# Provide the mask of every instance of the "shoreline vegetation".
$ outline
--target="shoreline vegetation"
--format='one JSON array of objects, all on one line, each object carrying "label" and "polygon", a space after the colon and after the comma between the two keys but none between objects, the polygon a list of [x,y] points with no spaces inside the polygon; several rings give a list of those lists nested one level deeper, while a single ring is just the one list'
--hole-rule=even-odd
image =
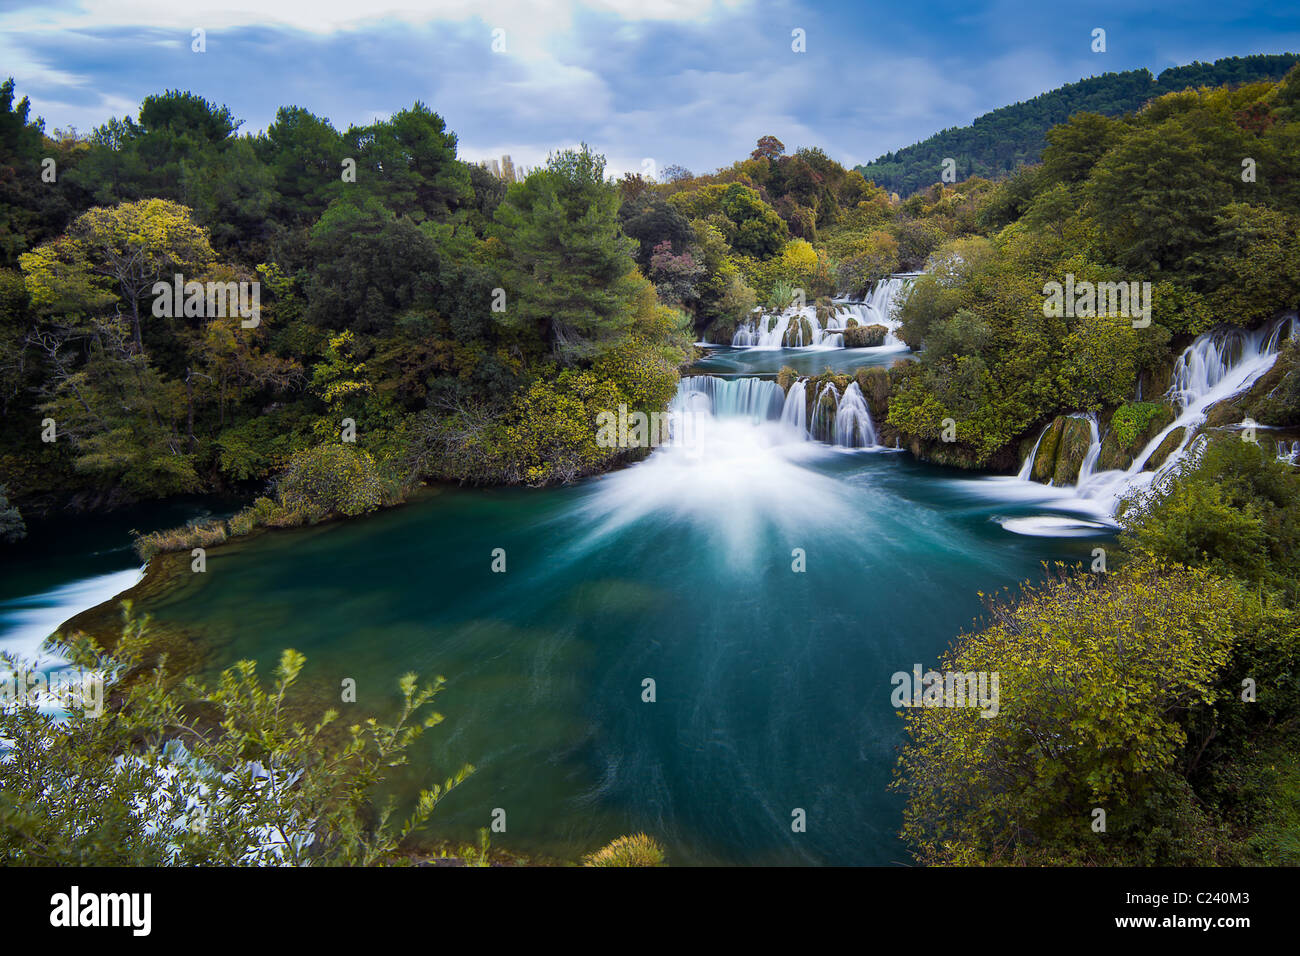
[{"label": "shoreline vegetation", "polygon": [[[116,119],[91,135],[47,134],[9,82],[3,85],[3,160],[17,171],[2,197],[15,212],[0,231],[0,398],[5,412],[0,457],[0,535],[19,536],[24,513],[93,508],[193,492],[241,492],[259,503],[239,521],[280,526],[312,518],[266,492],[292,463],[358,486],[323,491],[344,515],[424,482],[544,485],[577,480],[633,460],[633,451],[599,447],[591,422],[601,411],[662,412],[699,339],[722,341],[755,310],[784,308],[798,289],[821,309],[832,294],[860,295],[889,274],[925,269],[899,304],[900,337],[920,359],[897,367],[872,410],[877,423],[919,457],[959,467],[1010,471],[1054,416],[1112,411],[1166,375],[1180,344],[1220,323],[1250,328],[1296,306],[1296,186],[1284,172],[1294,130],[1295,76],[1254,82],[1252,70],[1281,72],[1289,57],[1228,59],[1193,71],[1200,81],[1240,84],[1166,92],[1130,115],[1078,112],[1047,132],[1040,164],[1019,166],[1005,178],[938,182],[902,198],[810,147],[789,153],[775,137],[762,137],[750,157],[707,176],[670,166],[657,181],[635,174],[606,179],[603,159],[585,148],[560,154],[517,183],[456,157],[456,136],[423,104],[345,132],[299,108],[285,106],[265,133],[241,136],[230,110],[178,90],[145,99],[138,118]],[[1152,287],[1151,327],[1136,329],[1102,316],[1044,316],[1042,288],[1072,277],[1083,284],[1146,280]],[[206,315],[206,300],[171,302],[177,276],[206,288],[226,282],[259,288],[257,316]],[[362,155],[355,178],[330,174],[324,158]],[[56,183],[40,182],[40,159],[52,153],[61,172]],[[852,328],[850,346],[870,345],[882,330]],[[171,306],[155,316],[159,281]],[[944,420],[956,423],[955,441],[943,441]],[[127,249],[139,257],[129,271],[119,264]]]},{"label": "shoreline vegetation", "polygon": [[149,617],[136,615],[129,600],[120,606],[118,634],[110,652],[79,632],[62,645],[70,661],[94,673],[111,675],[111,706],[100,715],[69,706],[59,720],[28,706],[0,711],[0,729],[6,742],[6,776],[0,792],[0,856],[10,865],[236,866],[241,865],[387,866],[398,865],[504,866],[528,865],[663,866],[663,849],[644,833],[622,836],[574,862],[524,856],[492,847],[486,827],[475,844],[427,838],[424,834],[437,803],[475,773],[470,764],[423,788],[402,818],[393,799],[376,804],[375,789],[408,762],[407,749],[443,718],[431,707],[445,683],[440,676],[422,685],[412,672],[398,681],[400,705],[390,723],[371,717],[343,727],[335,710],[299,681],[306,658],[292,650],[284,651],[269,681],[259,676],[253,661],[238,661],[209,684],[173,666],[172,644]]},{"label": "shoreline vegetation", "polygon": [[[114,120],[90,136],[47,135],[8,82],[0,90],[0,161],[22,173],[0,184],[9,215],[0,230],[0,376],[5,411],[0,458],[0,534],[21,537],[23,515],[82,502],[99,506],[200,490],[263,489],[230,519],[140,536],[136,548],[149,567],[133,598],[173,586],[191,550],[398,505],[428,482],[546,486],[596,475],[645,453],[598,446],[593,421],[602,410],[663,411],[700,338],[723,337],[757,308],[784,308],[796,287],[812,302],[925,267],[900,303],[898,332],[917,360],[819,378],[859,386],[882,435],[930,462],[1009,472],[1050,432],[1037,481],[1077,476],[1082,414],[1099,416],[1106,462],[1120,466],[1173,419],[1164,395],[1180,347],[1210,329],[1255,328],[1300,306],[1300,66],[1277,78],[1237,82],[1230,60],[1202,69],[1205,85],[1165,93],[1122,116],[1078,111],[1047,131],[1040,161],[1001,178],[939,182],[901,198],[809,146],[793,152],[764,135],[749,158],[707,176],[670,166],[658,182],[632,173],[614,182],[589,148],[562,152],[518,182],[456,158],[456,136],[423,104],[343,133],[301,108],[284,107],[266,133],[242,137],[229,110],[179,90],[146,99],[137,119]],[[967,709],[919,708],[906,712],[896,787],[906,798],[902,835],[924,865],[1300,865],[1300,477],[1294,465],[1230,430],[1243,416],[1282,435],[1300,427],[1300,363],[1292,343],[1255,387],[1210,410],[1201,442],[1169,484],[1121,512],[1120,555],[1109,570],[1060,569],[1039,587],[989,602],[987,627],[955,639],[945,668],[1001,672],[1004,705],[997,721]],[[4,859],[30,863],[63,832],[90,836],[65,851],[80,860],[167,862],[172,850],[128,819],[129,794],[157,784],[146,771],[110,774],[112,759],[131,753],[153,767],[178,726],[257,808],[254,818],[226,817],[214,837],[167,831],[195,861],[236,862],[252,826],[276,826],[294,860],[398,863],[402,847],[464,770],[433,789],[394,832],[371,802],[376,764],[404,747],[401,728],[370,728],[340,767],[311,755],[327,725],[293,724],[271,704],[295,682],[302,660],[288,650],[268,690],[245,661],[210,689],[188,681],[205,648],[128,616],[123,629],[114,599],[71,620],[73,653],[123,674],[107,722],[60,726],[36,714],[0,715],[0,735],[24,741],[24,789],[0,788]],[[153,315],[148,292],[156,278],[261,283],[260,316]],[[133,835],[126,860],[89,832],[85,812],[38,799],[68,782],[41,749],[48,743],[103,782],[102,814]],[[1044,309],[1045,288],[1063,281],[1152,284],[1149,320]],[[264,793],[246,773],[240,738],[191,717],[241,707],[274,740],[260,756],[307,772],[309,783]],[[592,857],[616,865],[659,865],[663,851],[636,834]],[[298,845],[292,821],[332,821],[343,841]],[[411,716],[437,693],[410,678],[401,688]],[[39,183],[39,160],[58,157],[59,189]],[[459,862],[491,859],[487,844],[455,851]],[[337,176],[341,158],[358,157],[354,181]]]}]

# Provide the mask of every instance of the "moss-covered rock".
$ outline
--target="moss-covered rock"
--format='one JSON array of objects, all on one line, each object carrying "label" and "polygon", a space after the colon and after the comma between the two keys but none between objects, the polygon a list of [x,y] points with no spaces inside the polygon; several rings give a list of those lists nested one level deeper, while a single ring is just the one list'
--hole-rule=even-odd
[{"label": "moss-covered rock", "polygon": [[888,327],[878,324],[852,327],[844,329],[844,347],[849,348],[872,348],[882,346],[888,333]]},{"label": "moss-covered rock", "polygon": [[790,348],[812,345],[813,339],[813,326],[809,319],[801,315],[792,318],[783,337],[783,346]]},{"label": "moss-covered rock", "polygon": [[1181,426],[1172,430],[1143,465],[1143,471],[1151,471],[1157,469],[1180,444],[1187,428]]},{"label": "moss-covered rock", "polygon": [[1091,426],[1087,420],[1079,418],[1066,418],[1063,427],[1053,475],[1053,484],[1060,486],[1072,484],[1077,480],[1081,466],[1091,446]]},{"label": "moss-covered rock", "polygon": [[1032,480],[1045,483],[1049,481],[1058,486],[1071,484],[1076,481],[1083,461],[1086,457],[1091,444],[1091,427],[1087,419],[1059,415],[1051,423],[1038,446],[1031,472]]},{"label": "moss-covered rock", "polygon": [[1035,481],[1045,483],[1054,478],[1057,454],[1066,420],[1064,416],[1058,416],[1052,422],[1038,443],[1038,447],[1031,470],[1031,478]]},{"label": "moss-covered rock", "polygon": [[889,424],[878,425],[878,441],[883,445],[893,447],[896,438],[901,438],[901,445],[909,450],[913,456],[920,460],[939,465],[969,470],[1010,472],[1015,470],[1019,463],[1014,457],[1015,445],[1007,445],[990,457],[982,456],[976,448],[959,442],[944,442],[940,440],[921,439],[916,436],[905,435]]},{"label": "moss-covered rock", "polygon": [[[816,440],[830,440],[830,427],[837,409],[837,398],[828,393],[824,395],[826,384],[834,384],[836,397],[842,395],[845,389],[852,380],[847,374],[835,372],[827,366],[822,373],[809,378],[805,388],[806,412],[811,434]],[[820,421],[817,416],[819,401],[821,405],[822,416]]]},{"label": "moss-covered rock", "polygon": [[878,366],[857,368],[855,375],[855,380],[867,403],[874,422],[883,422],[887,416],[891,384],[889,373],[885,369]]},{"label": "moss-covered rock", "polygon": [[1126,469],[1131,465],[1135,457],[1157,434],[1174,420],[1174,412],[1166,404],[1150,402],[1135,402],[1120,406],[1111,417],[1109,427],[1103,439],[1098,464],[1100,470]]}]

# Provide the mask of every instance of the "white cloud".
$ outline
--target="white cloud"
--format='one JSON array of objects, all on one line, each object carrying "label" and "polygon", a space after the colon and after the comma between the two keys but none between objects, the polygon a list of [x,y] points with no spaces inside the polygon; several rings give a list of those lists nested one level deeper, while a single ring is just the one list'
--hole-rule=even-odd
[{"label": "white cloud", "polygon": [[410,24],[478,20],[535,36],[568,30],[577,11],[585,9],[608,13],[630,21],[698,21],[722,10],[741,7],[746,0],[381,0],[374,4],[347,0],[271,0],[255,4],[201,2],[181,5],[172,0],[89,0],[80,6],[56,7],[36,4],[11,10],[0,16],[0,27],[7,31],[81,30],[135,25],[188,31],[197,26],[210,30],[242,26],[273,25],[319,34],[355,29],[384,20]]}]

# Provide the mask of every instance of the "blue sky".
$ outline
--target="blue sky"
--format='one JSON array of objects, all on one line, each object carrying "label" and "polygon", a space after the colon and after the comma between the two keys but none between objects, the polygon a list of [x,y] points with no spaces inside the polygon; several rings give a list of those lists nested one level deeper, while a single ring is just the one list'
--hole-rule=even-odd
[{"label": "blue sky", "polygon": [[[517,164],[536,165],[549,151],[586,141],[607,155],[612,171],[679,164],[702,173],[747,155],[758,137],[772,132],[790,148],[816,144],[849,166],[1083,76],[1142,67],[1152,69],[1227,56],[1300,50],[1300,8],[1289,2],[1155,2],[1135,10],[1130,3],[993,2],[801,2],[770,0],[230,0],[222,5],[172,0],[0,0],[0,75],[11,75],[50,128],[74,126],[85,131],[113,116],[135,114],[144,95],[178,86],[230,106],[249,132],[265,128],[279,105],[300,105],[329,118],[339,129],[388,114],[420,99],[445,116],[468,160],[510,153]],[[191,52],[191,30],[206,30],[206,53]],[[1106,29],[1107,52],[1091,52],[1091,32]],[[806,34],[806,53],[790,49],[795,28]],[[504,30],[505,52],[493,52],[493,30]]]}]

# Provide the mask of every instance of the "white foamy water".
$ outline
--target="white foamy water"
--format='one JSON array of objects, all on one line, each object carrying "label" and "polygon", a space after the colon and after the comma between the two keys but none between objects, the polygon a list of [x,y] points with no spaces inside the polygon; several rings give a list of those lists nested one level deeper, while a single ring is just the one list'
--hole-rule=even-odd
[{"label": "white foamy water", "polygon": [[43,668],[67,663],[49,648],[42,648],[43,643],[68,619],[110,599],[135,585],[141,579],[142,569],[129,569],[83,579],[37,594],[0,602],[0,651],[16,655]]},{"label": "white foamy water", "polygon": [[[1200,431],[1212,406],[1247,391],[1274,366],[1280,347],[1300,329],[1297,317],[1293,314],[1255,330],[1219,329],[1199,335],[1176,361],[1165,398],[1176,408],[1176,418],[1149,441],[1127,468],[1096,472],[1102,440],[1095,414],[1082,415],[1090,422],[1091,442],[1075,485],[1060,489],[1061,497],[1052,497],[1054,505],[1089,512],[1112,524],[1124,499],[1162,487],[1195,456]],[[1179,429],[1183,430],[1177,445],[1156,469],[1143,470],[1167,437]],[[1029,484],[1033,461],[1042,438],[1041,434],[1017,475],[1017,481]],[[1002,522],[1004,528],[1021,533],[1041,533],[1023,519]],[[1290,459],[1295,453],[1289,447],[1284,453]]]},{"label": "white foamy water", "polygon": [[1100,521],[1093,521],[1062,516],[1041,515],[1037,516],[998,519],[1001,526],[1007,530],[1023,535],[1045,537],[1065,537],[1088,536],[1111,530],[1111,525]]},{"label": "white foamy water", "polygon": [[752,424],[771,423],[783,426],[781,434],[788,440],[813,440],[846,449],[879,449],[876,428],[865,399],[856,382],[849,382],[842,394],[832,381],[823,385],[813,406],[811,423],[808,416],[806,378],[797,379],[785,393],[775,381],[749,377],[726,379],[714,376],[689,376],[681,380],[670,410],[674,413],[689,413],[692,426],[704,416],[719,420],[743,419]]},{"label": "white foamy water", "polygon": [[848,518],[850,511],[838,482],[806,466],[835,453],[828,447],[808,440],[805,433],[778,420],[757,422],[745,417],[718,418],[698,407],[690,441],[662,445],[645,461],[600,479],[598,490],[585,505],[586,516],[598,537],[613,533],[647,518],[659,522],[681,519],[713,527],[731,558],[741,561],[755,552],[757,534],[772,526],[808,539]]},{"label": "white foamy water", "polygon": [[[102,689],[105,674],[73,668],[57,647],[47,646],[44,642],[68,619],[109,599],[133,586],[141,577],[141,569],[130,569],[76,581],[38,594],[0,602],[0,652],[12,655],[23,668],[31,668],[45,674],[51,683],[60,682],[66,687],[75,685],[86,688],[85,681],[96,681]],[[49,692],[37,695],[36,703],[44,713],[61,714],[70,701]],[[15,669],[0,659],[0,678],[12,678]],[[83,689],[82,707],[97,694]],[[11,701],[10,706],[24,706]],[[102,690],[98,695],[102,703]]]},{"label": "white foamy water", "polygon": [[776,314],[759,313],[737,328],[731,346],[767,349],[796,348],[821,349],[844,349],[844,331],[852,319],[858,326],[881,325],[888,329],[884,343],[868,351],[901,351],[907,348],[895,334],[900,323],[894,315],[900,295],[918,274],[898,274],[877,282],[865,299],[858,301],[842,298],[833,299],[834,308],[829,315],[819,316],[813,304],[798,308],[792,306]]}]

